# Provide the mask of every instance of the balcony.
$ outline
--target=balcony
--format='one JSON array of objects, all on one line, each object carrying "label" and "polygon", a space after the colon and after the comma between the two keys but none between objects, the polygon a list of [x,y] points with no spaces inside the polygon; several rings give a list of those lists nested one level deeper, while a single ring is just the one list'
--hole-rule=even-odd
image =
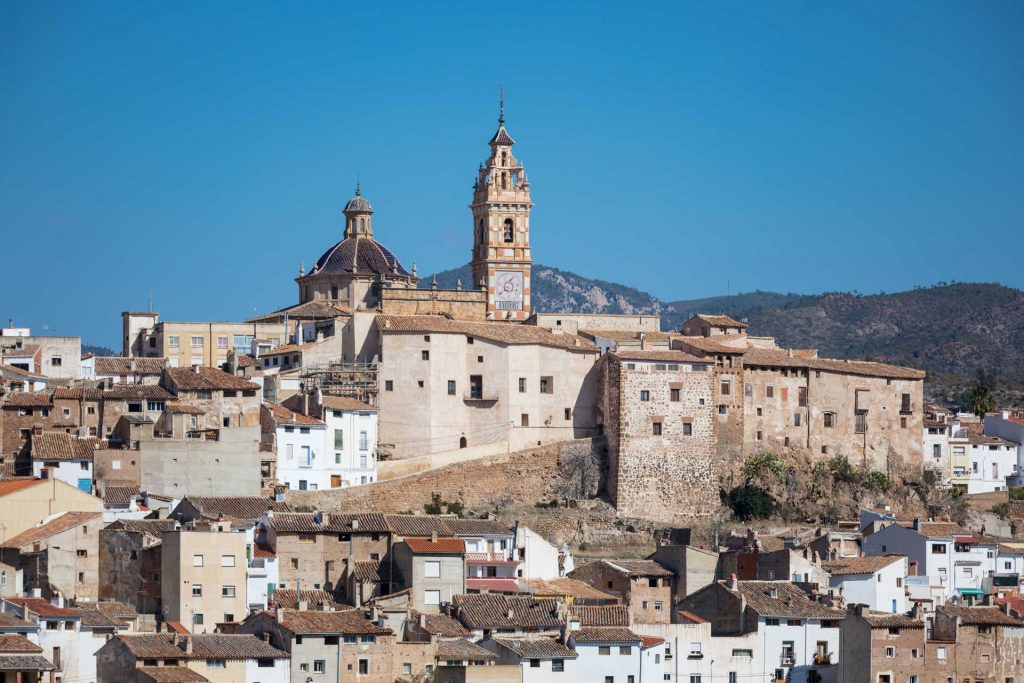
[{"label": "balcony", "polygon": [[463,400],[467,402],[497,402],[500,396],[496,393],[472,390],[468,392],[464,392],[463,396]]},{"label": "balcony", "polygon": [[795,662],[795,657],[793,652],[784,650],[780,657],[780,665],[784,667],[790,667],[794,666]]},{"label": "balcony", "polygon": [[813,663],[816,665],[828,665],[832,664],[832,657],[833,653],[819,653],[814,655]]},{"label": "balcony", "polygon": [[490,563],[517,562],[511,556],[511,551],[505,552],[467,552],[465,556],[466,562],[475,563]]}]

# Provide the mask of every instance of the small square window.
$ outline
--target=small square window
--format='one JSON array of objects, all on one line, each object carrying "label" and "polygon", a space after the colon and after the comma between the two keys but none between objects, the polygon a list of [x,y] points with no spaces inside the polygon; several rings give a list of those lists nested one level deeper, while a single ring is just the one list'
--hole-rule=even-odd
[{"label": "small square window", "polygon": [[421,352],[421,356],[422,360],[426,361],[429,360],[429,350],[422,350]]},{"label": "small square window", "polygon": [[662,432],[663,426],[661,422],[652,422],[652,434],[655,436],[661,436]]},{"label": "small square window", "polygon": [[672,388],[670,391],[670,402],[680,402],[680,389]]},{"label": "small square window", "polygon": [[394,387],[393,380],[385,380],[385,391],[393,391]]}]

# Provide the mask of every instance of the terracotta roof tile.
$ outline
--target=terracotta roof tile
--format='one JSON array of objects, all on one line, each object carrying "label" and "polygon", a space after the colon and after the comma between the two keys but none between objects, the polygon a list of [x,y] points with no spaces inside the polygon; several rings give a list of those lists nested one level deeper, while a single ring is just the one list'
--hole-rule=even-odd
[{"label": "terracotta roof tile", "polygon": [[98,388],[84,387],[59,387],[54,390],[53,399],[74,400],[86,400],[99,401],[103,395],[103,390]]},{"label": "terracotta roof tile", "polygon": [[43,598],[21,597],[4,597],[5,600],[20,609],[24,606],[27,606],[29,611],[42,617],[57,617],[69,619],[80,618],[79,610],[67,607],[59,607],[53,604],[48,600]]},{"label": "terracotta roof tile", "polygon": [[480,646],[463,638],[443,639],[437,643],[437,659],[449,661],[484,660],[494,660],[498,658],[496,654],[487,650]]},{"label": "terracotta roof tile", "polygon": [[294,412],[278,404],[270,403],[264,403],[263,408],[276,425],[296,425],[320,427],[324,427],[325,423],[322,421],[310,416]]},{"label": "terracotta roof tile", "polygon": [[0,612],[0,628],[11,629],[25,629],[34,631],[37,627],[35,624],[24,620],[17,616],[6,612]]},{"label": "terracotta roof tile", "polygon": [[103,531],[108,532],[124,531],[138,533],[143,533],[160,538],[164,532],[173,531],[179,527],[178,521],[173,519],[120,519],[108,525]]},{"label": "terracotta roof tile", "polygon": [[349,397],[342,396],[324,395],[321,400],[321,405],[325,408],[333,410],[350,411],[370,411],[377,412],[377,408],[365,402]]},{"label": "terracotta roof tile", "polygon": [[587,583],[570,577],[561,577],[554,579],[530,579],[520,581],[526,591],[540,597],[552,597],[565,596],[580,600],[598,600],[612,602],[617,602],[617,597],[599,590]]},{"label": "terracotta roof tile", "polygon": [[340,601],[330,592],[323,590],[304,589],[297,592],[295,589],[279,589],[274,592],[271,601],[274,606],[278,606],[288,609],[298,609],[300,601],[306,602],[309,610],[319,610],[325,605],[337,610],[351,609],[353,607]]},{"label": "terracotta roof tile", "polygon": [[721,314],[696,314],[693,317],[716,327],[729,327],[741,329],[746,329],[748,325],[734,319],[727,315]]},{"label": "terracotta roof tile", "polygon": [[44,540],[89,522],[100,516],[101,512],[67,512],[44,524],[28,529],[5,541],[0,547],[7,548],[22,548]]},{"label": "terracotta roof tile", "polygon": [[588,606],[574,605],[571,612],[573,618],[579,621],[582,627],[607,626],[630,626],[630,619],[627,607],[622,605]]},{"label": "terracotta roof tile", "polygon": [[320,320],[337,318],[351,315],[351,311],[327,303],[316,301],[313,301],[287,307],[249,319],[245,322],[270,322],[283,319],[287,313],[288,319],[297,320]]},{"label": "terracotta roof tile", "polygon": [[499,322],[489,323],[453,320],[440,316],[424,315],[399,316],[395,315],[377,315],[377,325],[383,334],[412,332],[417,333],[459,334],[509,345],[540,345],[564,349],[569,351],[594,352],[599,349],[589,340],[580,336],[554,332],[531,325]]},{"label": "terracotta roof tile", "polygon": [[175,397],[160,385],[116,385],[104,390],[102,396],[103,400],[143,400],[168,401]]},{"label": "terracotta roof tile", "polygon": [[648,649],[662,644],[666,642],[664,638],[659,637],[655,636],[643,635],[641,637],[641,647],[644,649]]},{"label": "terracotta roof tile", "polygon": [[462,539],[440,537],[435,541],[429,538],[405,538],[405,542],[414,554],[424,554],[465,555],[465,543]]},{"label": "terracotta roof tile", "polygon": [[899,614],[871,611],[864,614],[864,618],[872,628],[908,628],[917,629],[924,628],[924,623],[904,614]]},{"label": "terracotta roof tile", "polygon": [[96,356],[94,360],[95,374],[99,376],[146,375],[154,375],[159,376],[167,365],[167,358],[144,357]]},{"label": "terracotta roof tile", "polygon": [[935,609],[951,616],[960,618],[962,624],[975,626],[996,625],[1019,627],[1024,627],[1024,622],[1007,615],[998,607],[971,607],[946,604]]},{"label": "terracotta roof tile", "polygon": [[791,357],[787,350],[772,350],[751,347],[744,356],[744,366],[760,366],[798,368],[854,375],[898,379],[920,380],[926,376],[924,371],[876,362],[820,358],[802,358],[795,354]]},{"label": "terracotta roof tile", "polygon": [[386,515],[386,523],[392,532],[402,537],[415,536],[424,536],[428,537],[435,533],[439,535],[450,535],[445,522],[450,518],[428,515]]},{"label": "terracotta roof tile", "polygon": [[193,496],[188,496],[181,502],[182,507],[187,502],[191,503],[202,517],[209,519],[217,519],[221,515],[249,521],[257,520],[269,510],[273,510],[275,514],[279,512],[287,512],[291,509],[286,503],[276,501],[269,497],[251,496],[211,497]]},{"label": "terracotta roof tile", "polygon": [[428,614],[422,613],[412,610],[409,615],[417,622],[422,619],[423,623],[422,627],[426,632],[436,636],[449,637],[467,637],[472,633],[459,622],[446,614]]},{"label": "terracotta roof tile", "polygon": [[[771,617],[834,619],[842,619],[846,612],[828,607],[813,600],[796,586],[787,581],[739,581],[735,591],[728,588],[726,580],[718,583],[734,594],[744,596],[748,606],[762,616]],[[774,590],[776,597],[771,597]]]},{"label": "terracotta roof tile", "polygon": [[467,591],[487,591],[493,593],[499,593],[514,594],[522,592],[520,586],[514,578],[489,577],[466,577],[466,584]]},{"label": "terracotta roof tile", "polygon": [[43,480],[33,478],[31,479],[22,479],[6,481],[0,481],[0,498],[43,483]]},{"label": "terracotta roof tile", "polygon": [[853,557],[822,561],[822,567],[828,571],[832,576],[838,576],[872,574],[895,563],[904,561],[906,557],[902,555],[887,555],[883,556]]},{"label": "terracotta roof tile", "polygon": [[358,514],[319,512],[313,513],[275,512],[270,524],[277,533],[388,533],[390,530],[384,515],[377,513],[366,513]]},{"label": "terracotta roof tile", "polygon": [[66,432],[45,432],[31,437],[31,454],[33,460],[55,460],[59,461],[78,460],[91,460],[96,450],[104,445],[102,441],[96,438],[80,438]]},{"label": "terracotta roof tile", "polygon": [[614,570],[627,575],[632,578],[649,577],[673,577],[674,573],[653,560],[608,559],[597,560]]},{"label": "terracotta roof tile", "polygon": [[468,627],[474,629],[508,629],[521,628],[532,629],[557,628],[560,624],[557,614],[557,600],[539,600],[532,597],[511,596],[491,594],[474,594],[472,595],[455,595],[454,600],[457,618]]},{"label": "terracotta roof tile", "polygon": [[51,392],[45,391],[39,392],[14,392],[7,395],[3,405],[6,407],[50,407],[53,405]]},{"label": "terracotta roof tile", "polygon": [[281,622],[284,627],[297,634],[333,634],[356,635],[392,635],[391,629],[379,626],[367,619],[361,610],[353,608],[341,611],[330,612],[307,610],[283,610]]},{"label": "terracotta roof tile", "polygon": [[259,390],[261,386],[213,367],[197,366],[193,368],[167,368],[165,372],[179,392],[183,391],[188,392],[204,390]]},{"label": "terracotta roof tile", "polygon": [[686,336],[673,337],[673,347],[678,344],[697,349],[708,354],[737,354],[742,355],[747,353],[749,349],[746,343],[746,335],[720,335],[712,337]]},{"label": "terracotta roof tile", "polygon": [[629,629],[622,627],[584,627],[569,633],[571,637],[575,642],[586,643],[640,643],[642,638]]},{"label": "terracotta roof tile", "polygon": [[[288,653],[274,647],[254,635],[246,634],[197,634],[186,636],[192,640],[192,654],[185,652],[185,638],[175,634],[161,633],[159,634],[141,634],[119,635],[115,639],[125,646],[137,659],[229,659],[233,660],[248,659],[283,659],[289,657]],[[173,643],[176,636],[179,644]]]},{"label": "terracotta roof tile", "polygon": [[532,638],[492,638],[494,642],[505,648],[524,659],[548,659],[552,658],[565,659],[572,659],[577,657],[577,653],[554,638],[540,637]]},{"label": "terracotta roof tile", "polygon": [[140,497],[139,487],[133,484],[121,485],[115,485],[107,484],[104,488],[102,498],[105,504],[110,505],[128,505],[133,497]]},{"label": "terracotta roof tile", "polygon": [[0,636],[0,653],[42,653],[43,649],[22,635],[14,634],[5,634]]},{"label": "terracotta roof tile", "polygon": [[377,561],[357,561],[355,564],[354,573],[356,580],[364,582],[371,582],[375,583],[386,582],[390,582],[390,578],[389,563]]},{"label": "terracotta roof tile", "polygon": [[164,666],[162,667],[139,667],[136,670],[142,681],[151,681],[154,683],[207,683],[209,679],[195,671],[187,667],[179,666]]},{"label": "terracotta roof tile", "polygon": [[660,350],[619,349],[609,354],[622,361],[642,361],[668,363],[696,363],[704,365],[712,363],[712,359],[699,357],[677,350]]},{"label": "terracotta roof tile", "polygon": [[0,655],[0,671],[54,671],[55,667],[51,662],[41,655]]}]

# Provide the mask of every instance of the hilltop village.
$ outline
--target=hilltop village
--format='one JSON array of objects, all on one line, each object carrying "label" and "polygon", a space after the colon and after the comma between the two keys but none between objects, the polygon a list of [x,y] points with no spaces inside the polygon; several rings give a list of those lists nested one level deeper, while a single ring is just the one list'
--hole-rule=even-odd
[{"label": "hilltop village", "polygon": [[[612,683],[919,683],[1024,680],[1024,542],[1018,541],[1024,412],[1010,408],[969,416],[924,401],[924,371],[864,360],[825,358],[811,348],[787,348],[719,311],[707,311],[668,331],[654,315],[539,311],[532,296],[531,186],[502,113],[474,180],[467,231],[472,279],[447,289],[423,280],[385,245],[388,228],[358,184],[339,221],[337,240],[295,278],[294,304],[238,322],[165,320],[155,311],[122,312],[120,356],[83,355],[81,338],[36,335],[11,323],[0,332],[0,670],[3,681],[82,683],[549,682]],[[836,514],[794,504],[782,521],[773,502],[811,485]],[[628,552],[614,534],[638,542]]]}]

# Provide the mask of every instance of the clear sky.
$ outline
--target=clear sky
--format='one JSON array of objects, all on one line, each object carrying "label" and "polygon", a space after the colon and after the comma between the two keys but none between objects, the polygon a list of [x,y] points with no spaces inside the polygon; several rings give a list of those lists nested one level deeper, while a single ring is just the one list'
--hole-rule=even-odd
[{"label": "clear sky", "polygon": [[1024,2],[971,2],[501,3],[29,2],[2,0],[0,12],[0,248],[5,276],[0,287],[0,318],[119,348],[119,311],[145,309],[149,290],[163,319],[238,320],[297,301],[295,275],[342,235],[341,209],[358,177],[375,208],[375,236],[423,274],[469,261],[471,182],[496,126],[498,84],[506,86],[508,126],[531,179],[535,261],[640,288],[667,300],[762,289],[811,293],[826,290],[893,291],[946,280],[995,281],[1024,288],[1024,39]]}]

